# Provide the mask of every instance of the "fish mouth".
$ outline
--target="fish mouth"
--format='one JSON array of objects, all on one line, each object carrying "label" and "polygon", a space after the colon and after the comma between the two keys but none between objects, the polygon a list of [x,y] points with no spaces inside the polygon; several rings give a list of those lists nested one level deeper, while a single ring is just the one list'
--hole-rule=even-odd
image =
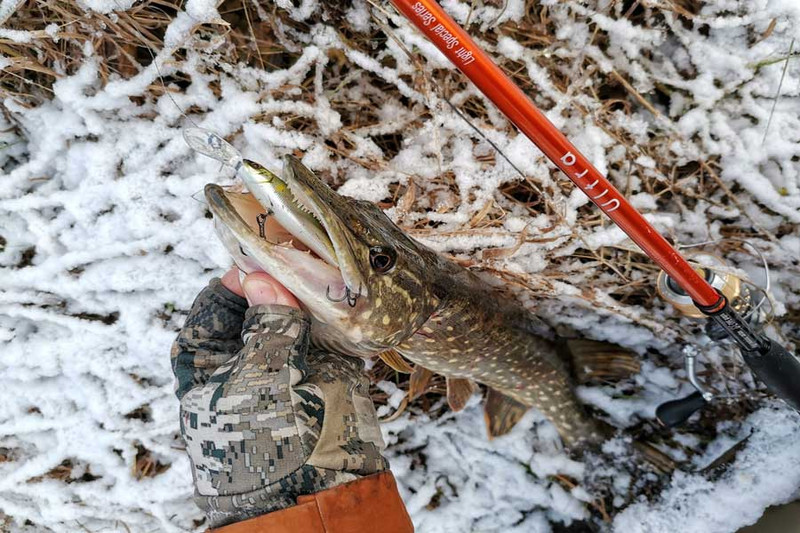
[{"label": "fish mouth", "polygon": [[[336,209],[344,209],[345,200],[326,185],[295,158],[287,156],[283,181],[291,191],[290,195],[274,196],[275,184],[257,178],[259,174],[247,171],[257,168],[263,171],[263,167],[247,160],[243,161],[244,172],[239,173],[251,193],[234,192],[213,184],[205,186],[205,195],[214,217],[218,234],[240,268],[247,273],[260,270],[267,272],[296,296],[301,303],[317,320],[328,323],[345,318],[366,294],[365,285],[353,252],[353,244],[346,227],[336,214]],[[323,257],[314,250],[332,249],[332,253]]]}]

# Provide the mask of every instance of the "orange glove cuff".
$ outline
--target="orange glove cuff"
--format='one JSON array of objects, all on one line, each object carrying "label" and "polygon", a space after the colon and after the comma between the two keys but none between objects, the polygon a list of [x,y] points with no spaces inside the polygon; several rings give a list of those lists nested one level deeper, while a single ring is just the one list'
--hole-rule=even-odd
[{"label": "orange glove cuff", "polygon": [[263,515],[208,531],[211,533],[371,533],[377,531],[384,533],[413,533],[414,527],[398,492],[395,480],[391,472],[384,471],[317,493],[298,497],[296,506]]}]

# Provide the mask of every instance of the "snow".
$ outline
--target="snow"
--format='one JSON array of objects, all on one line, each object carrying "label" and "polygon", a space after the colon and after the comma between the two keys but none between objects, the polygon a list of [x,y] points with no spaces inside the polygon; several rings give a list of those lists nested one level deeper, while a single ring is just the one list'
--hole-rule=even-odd
[{"label": "snow", "polygon": [[0,0],[0,24],[5,23],[8,19],[18,8],[25,0]]},{"label": "snow", "polygon": [[4,28],[0,28],[0,37],[4,38],[17,43],[29,43],[34,39],[34,35],[30,32],[26,31],[9,29]]},{"label": "snow", "polygon": [[[393,471],[400,481],[402,495],[419,531],[431,532],[480,531],[550,531],[549,521],[569,524],[588,515],[579,500],[568,493],[549,476],[558,473],[573,475],[582,471],[581,466],[563,456],[555,447],[556,435],[550,426],[541,424],[542,417],[530,411],[510,435],[490,441],[486,439],[478,397],[473,397],[465,411],[458,414],[449,414],[433,422],[423,415],[410,426],[407,417],[385,424],[384,429]],[[435,494],[443,505],[430,506],[431,499]],[[452,505],[449,500],[457,500],[460,504]]]},{"label": "snow", "polygon": [[800,495],[800,416],[777,405],[771,408],[766,407],[752,415],[737,436],[737,440],[748,438],[746,447],[739,452],[733,465],[720,479],[713,482],[700,475],[681,472],[676,473],[669,488],[660,495],[660,500],[655,506],[644,503],[632,505],[617,516],[614,522],[614,531],[626,532],[679,531],[690,533],[727,533],[755,522],[761,515],[765,507],[788,502]]},{"label": "snow", "polygon": [[[182,138],[183,127],[205,127],[229,139],[245,155],[275,168],[285,153],[302,151],[304,163],[332,178],[344,194],[376,202],[388,197],[393,182],[420,188],[413,211],[388,213],[409,228],[426,208],[436,209],[437,230],[416,235],[425,244],[463,259],[479,259],[483,248],[512,248],[523,229],[536,239],[491,267],[528,278],[533,291],[518,296],[563,333],[616,342],[638,353],[644,360],[631,397],[622,385],[582,386],[580,396],[621,429],[651,421],[658,403],[690,393],[679,359],[682,342],[700,346],[712,382],[724,390],[751,394],[756,386],[748,375],[728,376],[729,349],[708,347],[705,336],[661,301],[648,308],[621,303],[585,281],[596,265],[568,259],[576,249],[635,248],[612,224],[579,225],[587,210],[585,197],[557,183],[539,152],[524,137],[505,134],[505,121],[486,101],[488,121],[476,124],[545,194],[561,215],[528,212],[505,201],[496,188],[520,179],[503,157],[488,165],[476,155],[495,153],[418,75],[417,66],[391,38],[370,55],[351,49],[330,24],[281,25],[287,45],[301,51],[292,66],[267,72],[242,65],[217,65],[219,40],[196,34],[200,24],[224,31],[215,0],[190,0],[176,16],[153,63],[129,79],[112,79],[103,87],[90,45],[80,71],[55,83],[53,100],[30,110],[7,97],[0,120],[0,380],[0,455],[0,509],[11,520],[10,531],[200,531],[188,461],[181,448],[168,349],[195,294],[231,262],[215,238],[201,196],[205,183],[233,184],[232,171],[191,151]],[[772,242],[757,230],[751,234],[770,262],[776,313],[800,306],[800,232],[800,63],[791,60],[770,127],[766,129],[784,63],[752,66],[785,55],[800,26],[800,9],[794,0],[709,2],[697,16],[702,31],[671,15],[662,20],[669,32],[644,29],[621,19],[622,2],[546,2],[558,41],[544,50],[503,37],[488,51],[518,61],[536,86],[530,91],[551,118],[633,200],[655,226],[683,244],[720,238],[727,224],[785,233]],[[732,532],[755,521],[766,507],[791,500],[800,491],[800,418],[780,403],[762,402],[744,423],[719,421],[718,436],[710,442],[678,429],[675,442],[700,450],[656,498],[628,500],[642,481],[626,467],[629,439],[624,432],[606,444],[603,455],[571,460],[561,449],[553,427],[533,411],[507,436],[488,441],[477,394],[463,412],[432,420],[414,406],[383,426],[389,459],[418,531],[425,533],[460,531],[549,532],[592,516],[589,503],[604,489],[616,515],[608,528],[618,531]],[[719,179],[737,194],[735,203],[723,195],[662,210],[658,198],[641,188],[643,175],[660,179],[653,154],[622,148],[600,124],[623,131],[634,147],[654,135],[670,135],[669,155],[679,167],[700,157],[715,161]],[[618,72],[647,97],[654,84],[671,88],[672,94],[656,116],[639,107],[631,114],[604,111],[581,88],[593,81],[573,67],[585,55],[603,73]],[[387,96],[379,111],[380,122],[345,130],[333,103],[337,97],[361,103],[372,94],[365,72],[396,88],[407,101]],[[521,20],[526,10],[523,0],[509,0],[504,8],[448,0],[442,5],[475,29]],[[453,68],[422,36],[396,15],[391,24],[403,45],[424,57],[425,72]],[[333,94],[321,81],[336,49],[361,71]],[[490,199],[503,208],[502,231],[462,231]],[[165,75],[183,72],[191,84],[160,98],[138,98]],[[159,475],[138,480],[131,473],[140,446],[169,468]],[[741,451],[722,474],[713,478],[696,472],[749,434]],[[378,163],[370,170],[330,152],[323,141],[345,134],[356,158]],[[316,0],[276,2],[296,21],[307,21],[320,8]],[[537,59],[557,56],[574,86],[564,92]],[[108,14],[135,5],[129,0],[83,0],[85,10]],[[400,152],[386,159],[372,137],[402,133]],[[402,405],[403,391],[387,381],[378,385],[391,398],[381,417]],[[758,258],[734,253],[733,266],[760,276]],[[355,1],[350,12],[358,28],[371,24],[366,3]],[[35,39],[30,32],[0,28],[0,37],[22,43]],[[73,466],[70,483],[46,475],[67,460]],[[481,95],[469,88],[448,96],[456,106]],[[769,328],[787,341],[798,336],[795,324]],[[315,126],[298,132],[289,126],[291,117],[305,118]],[[592,41],[595,24],[609,37],[607,50]],[[763,33],[773,19],[778,21],[768,39],[748,39]],[[458,192],[437,181],[449,171]],[[308,93],[299,89],[312,71],[316,78]],[[18,3],[1,1],[0,20]],[[692,193],[696,185],[686,182],[677,188]],[[173,60],[177,49],[186,53],[184,62]],[[560,258],[557,279],[549,265]]]}]

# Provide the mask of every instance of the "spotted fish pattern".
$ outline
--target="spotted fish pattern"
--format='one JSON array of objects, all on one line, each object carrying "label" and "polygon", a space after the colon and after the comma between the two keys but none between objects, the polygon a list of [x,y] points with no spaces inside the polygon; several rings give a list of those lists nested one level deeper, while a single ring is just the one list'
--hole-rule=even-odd
[{"label": "spotted fish pattern", "polygon": [[[558,348],[548,327],[540,320],[494,290],[472,273],[446,260],[441,260],[438,270],[445,285],[438,288],[438,308],[415,334],[400,342],[396,350],[406,358],[432,371],[454,378],[474,380],[489,387],[490,393],[505,397],[506,401],[498,402],[488,401],[484,406],[490,434],[499,435],[509,431],[528,407],[535,407],[553,423],[567,446],[577,450],[608,438],[610,428],[589,416],[575,395],[569,363]],[[516,413],[509,417],[508,409],[513,409]]]},{"label": "spotted fish pattern", "polygon": [[230,292],[215,279],[198,297],[172,349],[172,365],[176,378],[176,393],[180,401],[181,430],[193,468],[196,502],[206,513],[212,528],[294,505],[299,495],[315,493],[389,468],[381,453],[384,446],[361,360],[309,348],[309,321],[301,310],[283,306],[257,306],[246,309],[246,301]]}]

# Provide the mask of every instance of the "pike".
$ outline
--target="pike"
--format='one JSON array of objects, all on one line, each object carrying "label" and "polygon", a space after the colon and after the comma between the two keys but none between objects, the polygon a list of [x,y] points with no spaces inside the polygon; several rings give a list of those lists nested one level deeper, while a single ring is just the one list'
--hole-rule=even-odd
[{"label": "pike", "polygon": [[[490,388],[484,410],[490,435],[506,434],[531,406],[539,410],[554,424],[567,447],[577,449],[605,440],[610,430],[587,415],[575,395],[568,368],[545,324],[515,302],[502,296],[471,272],[410,238],[374,204],[338,195],[297,159],[287,155],[281,179],[257,163],[243,159],[238,172],[250,193],[231,192],[211,183],[204,190],[221,239],[239,267],[246,272],[264,270],[294,293],[312,319],[312,342],[316,347],[363,358],[379,355],[396,368],[410,367],[396,353],[416,364],[411,383],[427,380],[433,371],[447,377],[449,404],[461,408],[474,391],[474,381]],[[317,250],[332,252],[329,258],[321,257]]]}]

